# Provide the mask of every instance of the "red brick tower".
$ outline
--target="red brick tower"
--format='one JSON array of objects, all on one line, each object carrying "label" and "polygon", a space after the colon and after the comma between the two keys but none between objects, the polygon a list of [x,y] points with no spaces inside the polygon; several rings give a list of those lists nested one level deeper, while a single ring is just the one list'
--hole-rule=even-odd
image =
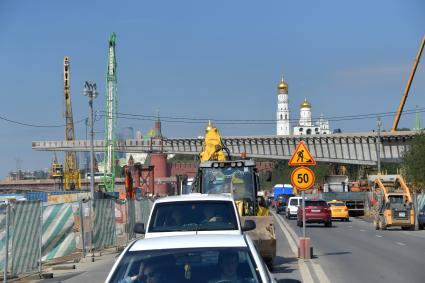
[{"label": "red brick tower", "polygon": [[[154,152],[150,154],[150,162],[154,167],[154,171],[155,179],[157,180],[162,178],[160,177],[168,177],[167,166],[167,154],[156,152]],[[167,184],[154,184],[154,194],[163,196],[168,194]]]}]

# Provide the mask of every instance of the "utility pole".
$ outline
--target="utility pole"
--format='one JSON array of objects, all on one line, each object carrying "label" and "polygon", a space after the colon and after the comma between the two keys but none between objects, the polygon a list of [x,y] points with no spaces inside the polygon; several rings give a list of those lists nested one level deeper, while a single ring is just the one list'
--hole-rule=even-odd
[{"label": "utility pole", "polygon": [[380,155],[381,137],[381,130],[382,122],[380,117],[378,115],[377,120],[378,134],[377,151],[377,157],[378,175],[379,175],[381,171]]},{"label": "utility pole", "polygon": [[93,105],[93,100],[97,97],[98,93],[96,84],[90,81],[86,81],[84,86],[83,95],[87,96],[89,99],[89,113],[90,135],[90,190],[92,199],[96,198],[95,197],[94,184],[94,128]]}]

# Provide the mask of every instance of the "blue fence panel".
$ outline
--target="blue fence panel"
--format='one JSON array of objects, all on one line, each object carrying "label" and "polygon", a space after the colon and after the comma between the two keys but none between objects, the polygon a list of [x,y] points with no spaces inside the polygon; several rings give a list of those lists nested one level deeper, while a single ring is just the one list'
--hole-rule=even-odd
[{"label": "blue fence panel", "polygon": [[48,193],[46,192],[27,192],[26,195],[26,199],[29,201],[40,201],[47,202],[48,200]]}]

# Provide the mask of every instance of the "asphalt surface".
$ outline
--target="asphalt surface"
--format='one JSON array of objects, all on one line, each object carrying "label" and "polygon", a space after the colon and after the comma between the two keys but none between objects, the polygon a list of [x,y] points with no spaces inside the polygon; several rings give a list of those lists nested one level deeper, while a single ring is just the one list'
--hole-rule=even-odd
[{"label": "asphalt surface", "polygon": [[[350,219],[350,222],[333,221],[333,228],[325,228],[323,224],[307,224],[306,234],[311,240],[315,257],[314,261],[318,262],[328,278],[330,282],[425,282],[425,231],[403,231],[398,228],[393,228],[383,231],[375,230],[372,224],[360,219]],[[288,220],[279,214],[280,219],[295,232],[298,236],[302,236],[302,228],[296,226],[296,220]]]},{"label": "asphalt surface", "polygon": [[[118,255],[117,253],[105,253],[104,255],[95,257],[95,261],[91,263],[90,257],[78,264],[76,270],[53,270],[54,278],[42,280],[29,280],[25,282],[40,282],[44,283],[63,282],[69,283],[90,282],[104,282]],[[278,283],[295,283],[302,282],[301,276],[296,255],[291,250],[287,240],[282,230],[276,224],[277,254],[274,264],[273,273]],[[63,264],[64,268],[74,264]]]}]

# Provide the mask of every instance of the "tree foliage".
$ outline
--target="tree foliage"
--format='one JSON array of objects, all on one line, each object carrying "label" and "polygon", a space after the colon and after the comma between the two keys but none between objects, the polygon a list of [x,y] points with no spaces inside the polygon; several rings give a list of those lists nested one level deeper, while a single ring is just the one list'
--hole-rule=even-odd
[{"label": "tree foliage", "polygon": [[403,168],[404,174],[408,181],[412,184],[417,188],[421,188],[421,189],[425,188],[425,134],[420,132],[414,139],[410,145],[410,149],[405,153],[403,160]]}]

